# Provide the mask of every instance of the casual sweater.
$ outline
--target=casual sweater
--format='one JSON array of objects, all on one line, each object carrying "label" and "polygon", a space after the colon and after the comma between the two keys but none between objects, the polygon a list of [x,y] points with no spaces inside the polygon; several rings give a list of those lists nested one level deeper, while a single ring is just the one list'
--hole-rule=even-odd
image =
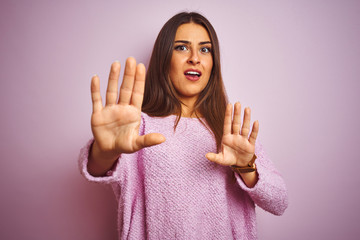
[{"label": "casual sweater", "polygon": [[286,189],[283,179],[272,163],[266,156],[261,145],[257,143],[255,151],[258,176],[258,181],[253,188],[249,188],[245,185],[240,176],[232,171],[230,167],[217,164],[206,159],[205,154],[209,152],[216,152],[216,144],[215,139],[211,132],[196,118],[182,118],[174,131],[174,123],[176,116],[160,117],[151,117],[146,114],[142,113],[139,134],[160,133],[164,135],[166,139],[164,143],[151,147],[145,148],[133,154],[122,154],[118,160],[115,168],[103,177],[94,177],[88,173],[87,168],[88,155],[92,140],[81,150],[79,161],[81,172],[90,181],[111,184],[118,202],[118,231],[120,239],[257,239],[255,204],[263,209],[276,215],[281,215],[287,207],[288,202]]}]

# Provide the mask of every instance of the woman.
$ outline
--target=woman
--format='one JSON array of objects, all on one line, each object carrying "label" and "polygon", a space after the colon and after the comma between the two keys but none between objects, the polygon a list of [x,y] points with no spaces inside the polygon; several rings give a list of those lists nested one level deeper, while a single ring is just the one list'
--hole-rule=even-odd
[{"label": "woman", "polygon": [[93,108],[91,123],[94,137],[80,153],[80,166],[85,177],[91,181],[102,182],[111,184],[118,201],[118,216],[119,238],[127,239],[256,239],[255,204],[276,215],[281,215],[287,207],[287,195],[285,185],[281,177],[256,141],[259,125],[257,120],[250,129],[250,109],[245,107],[243,120],[241,124],[241,106],[237,102],[234,107],[234,115],[232,119],[232,105],[227,103],[221,76],[219,46],[215,31],[206,18],[196,13],[180,13],[171,18],[163,27],[156,40],[145,81],[145,67],[141,64],[136,65],[135,59],[127,58],[123,79],[118,97],[118,83],[120,64],[116,62],[112,64],[108,83],[105,108],[102,104],[99,86],[99,77],[93,76],[91,85]]}]

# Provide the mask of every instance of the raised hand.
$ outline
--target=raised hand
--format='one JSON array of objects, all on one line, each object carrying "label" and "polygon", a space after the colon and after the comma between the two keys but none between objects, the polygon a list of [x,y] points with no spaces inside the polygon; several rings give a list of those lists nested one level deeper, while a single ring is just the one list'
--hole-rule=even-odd
[{"label": "raised hand", "polygon": [[234,107],[234,117],[232,121],[232,108],[231,104],[228,104],[225,115],[224,124],[224,131],[222,141],[221,151],[217,154],[211,153],[206,154],[206,156],[209,160],[217,163],[223,165],[229,165],[246,166],[250,162],[254,155],[255,151],[255,144],[257,136],[259,129],[259,125],[258,120],[254,122],[251,132],[249,136],[250,128],[250,108],[245,108],[244,113],[243,123],[241,126],[241,107],[240,103],[236,103]]},{"label": "raised hand", "polygon": [[118,97],[118,81],[120,73],[120,62],[115,62],[112,64],[109,76],[106,97],[106,104],[103,106],[100,93],[100,80],[96,75],[92,78],[91,85],[91,92],[93,107],[93,111],[91,119],[91,127],[95,140],[93,144],[89,159],[90,159],[88,167],[89,171],[93,170],[94,175],[100,175],[110,168],[121,153],[133,153],[143,148],[162,143],[166,140],[162,134],[155,133],[139,136],[139,129],[141,118],[141,108],[143,99],[145,80],[145,66],[142,64],[136,65],[135,59],[131,57],[127,59],[123,79]]}]

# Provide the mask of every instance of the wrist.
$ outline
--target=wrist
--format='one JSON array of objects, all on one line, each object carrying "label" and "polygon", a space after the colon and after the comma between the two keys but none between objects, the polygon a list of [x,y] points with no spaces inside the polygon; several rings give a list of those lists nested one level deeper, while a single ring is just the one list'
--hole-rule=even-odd
[{"label": "wrist", "polygon": [[117,160],[121,154],[122,153],[117,153],[114,151],[108,151],[102,150],[102,149],[97,142],[98,141],[94,141],[92,145],[90,146],[90,150],[89,159],[96,160],[94,161],[109,162],[113,162]]},{"label": "wrist", "polygon": [[257,158],[255,154],[254,154],[251,160],[246,166],[242,166],[232,165],[231,167],[233,171],[239,173],[239,174],[244,173],[254,172],[256,171],[256,167],[255,162],[256,158]]},{"label": "wrist", "polygon": [[90,148],[87,167],[90,174],[97,177],[100,176],[105,176],[108,171],[112,169],[115,165],[116,162],[120,155],[121,154],[116,154],[109,152],[102,152],[96,142],[95,140],[90,147]]},{"label": "wrist", "polygon": [[254,172],[240,173],[239,174],[242,180],[245,184],[247,187],[252,188],[255,186],[258,181],[258,172],[256,171],[252,171]]}]

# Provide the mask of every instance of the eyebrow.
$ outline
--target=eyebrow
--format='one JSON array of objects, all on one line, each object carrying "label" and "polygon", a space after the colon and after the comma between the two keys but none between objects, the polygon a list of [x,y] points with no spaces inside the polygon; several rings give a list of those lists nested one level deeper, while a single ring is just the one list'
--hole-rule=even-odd
[{"label": "eyebrow", "polygon": [[[191,45],[191,42],[190,41],[182,40],[178,40],[174,42],[177,43],[182,43]],[[199,45],[211,44],[211,41],[202,41],[204,42],[200,42]]]}]

